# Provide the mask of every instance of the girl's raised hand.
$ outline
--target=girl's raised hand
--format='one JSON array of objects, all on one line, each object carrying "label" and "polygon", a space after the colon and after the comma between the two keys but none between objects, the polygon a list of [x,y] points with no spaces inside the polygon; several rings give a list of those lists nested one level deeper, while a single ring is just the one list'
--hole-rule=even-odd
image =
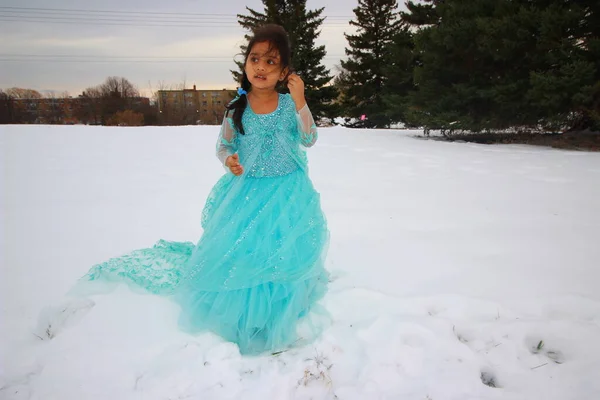
[{"label": "girl's raised hand", "polygon": [[293,73],[288,76],[288,83],[287,85],[290,91],[291,96],[296,106],[296,110],[301,110],[306,104],[304,93],[304,82],[297,74]]},{"label": "girl's raised hand", "polygon": [[240,163],[239,162],[239,156],[237,153],[227,157],[227,158],[225,162],[226,166],[229,168],[234,175],[238,176],[242,174],[244,170]]}]

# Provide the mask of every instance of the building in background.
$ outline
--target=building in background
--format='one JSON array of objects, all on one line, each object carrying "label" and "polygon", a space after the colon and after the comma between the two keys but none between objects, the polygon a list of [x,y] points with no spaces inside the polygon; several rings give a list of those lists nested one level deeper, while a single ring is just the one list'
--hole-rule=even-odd
[{"label": "building in background", "polygon": [[107,97],[103,98],[82,96],[76,97],[20,98],[11,98],[7,96],[0,96],[0,123],[31,124],[83,124],[100,125],[107,122],[116,112],[129,110],[143,114],[147,124],[156,123],[156,111],[150,104],[150,98],[138,96],[122,99],[123,98]]},{"label": "building in background", "polygon": [[172,90],[158,90],[157,97],[159,117],[159,122],[166,125],[195,124],[220,125],[222,121],[227,105],[235,96],[235,91],[226,89],[218,90],[198,90],[195,84],[192,89]]}]

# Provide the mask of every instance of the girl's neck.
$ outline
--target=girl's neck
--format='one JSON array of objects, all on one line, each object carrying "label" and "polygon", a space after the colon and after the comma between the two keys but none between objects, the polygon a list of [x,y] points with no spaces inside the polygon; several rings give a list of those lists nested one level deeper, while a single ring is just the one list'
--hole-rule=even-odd
[{"label": "girl's neck", "polygon": [[249,94],[252,97],[259,101],[267,101],[272,100],[279,95],[275,89],[252,89]]},{"label": "girl's neck", "polygon": [[277,109],[279,102],[279,96],[277,92],[273,89],[266,89],[258,90],[254,89],[256,90],[251,90],[248,94],[248,99],[249,105],[252,111],[257,114],[268,114],[273,112]]}]

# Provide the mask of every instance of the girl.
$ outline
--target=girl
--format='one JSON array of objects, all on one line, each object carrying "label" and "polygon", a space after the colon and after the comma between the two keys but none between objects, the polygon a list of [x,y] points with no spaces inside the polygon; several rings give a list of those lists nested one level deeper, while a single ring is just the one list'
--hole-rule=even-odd
[{"label": "girl", "polygon": [[[328,280],[324,262],[329,235],[319,198],[308,176],[305,148],[314,145],[317,139],[316,127],[304,95],[304,84],[299,76],[290,72],[290,44],[285,30],[278,25],[267,25],[256,30],[248,43],[241,85],[237,98],[230,103],[222,125],[217,146],[217,156],[228,170],[211,191],[202,214],[203,235],[197,244],[160,241],[152,248],[139,250],[96,266],[84,277],[85,281],[116,281],[125,279],[154,293],[171,295],[181,305],[180,326],[188,332],[212,331],[237,344],[241,352],[247,354],[281,351],[302,340],[308,340],[318,333],[314,328],[298,337],[298,323],[324,294]],[[290,94],[279,94],[276,89],[286,83]]]}]

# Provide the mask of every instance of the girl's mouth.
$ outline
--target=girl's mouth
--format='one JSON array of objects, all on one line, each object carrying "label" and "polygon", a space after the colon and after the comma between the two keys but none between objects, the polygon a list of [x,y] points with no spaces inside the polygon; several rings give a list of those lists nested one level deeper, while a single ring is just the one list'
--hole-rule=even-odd
[{"label": "girl's mouth", "polygon": [[255,78],[261,80],[266,80],[266,76],[262,75],[257,75],[259,74],[255,75]]}]

